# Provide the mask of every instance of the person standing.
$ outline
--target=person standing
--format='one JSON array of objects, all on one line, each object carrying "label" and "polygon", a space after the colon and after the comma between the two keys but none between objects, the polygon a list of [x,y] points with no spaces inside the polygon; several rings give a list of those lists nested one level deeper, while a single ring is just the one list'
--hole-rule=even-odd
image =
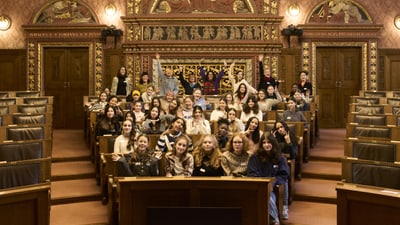
[{"label": "person standing", "polygon": [[205,60],[203,59],[202,58],[199,64],[200,72],[203,82],[203,94],[206,95],[215,95],[219,94],[219,88],[220,82],[224,73],[225,68],[227,65],[226,61],[224,61],[224,65],[216,77],[214,73],[214,72],[210,70],[207,72],[207,76],[206,77],[206,73],[202,65],[200,64]]},{"label": "person standing", "polygon": [[160,61],[160,56],[157,52],[156,56],[158,73],[161,79],[161,85],[159,85],[160,93],[161,96],[165,96],[168,92],[173,92],[174,97],[175,96],[178,94],[179,90],[179,82],[177,78],[175,76],[174,78],[173,70],[170,68],[166,68],[164,74]]},{"label": "person standing", "polygon": [[125,96],[131,93],[132,89],[132,83],[130,79],[127,75],[127,71],[125,66],[121,66],[117,74],[118,75],[113,78],[111,89],[111,95],[123,95]]},{"label": "person standing", "polygon": [[185,95],[192,95],[195,88],[201,89],[201,85],[197,82],[195,74],[190,74],[189,77],[188,81],[185,80],[183,76],[183,66],[179,66],[180,73],[179,74],[179,82],[180,80],[182,87],[183,85]]},{"label": "person standing", "polygon": [[260,80],[258,90],[265,89],[263,90],[267,90],[267,87],[271,85],[275,88],[277,85],[276,81],[275,80],[271,75],[271,72],[269,67],[267,66],[269,65],[264,65],[263,61],[264,57],[261,53],[258,57],[259,63],[259,72]]}]

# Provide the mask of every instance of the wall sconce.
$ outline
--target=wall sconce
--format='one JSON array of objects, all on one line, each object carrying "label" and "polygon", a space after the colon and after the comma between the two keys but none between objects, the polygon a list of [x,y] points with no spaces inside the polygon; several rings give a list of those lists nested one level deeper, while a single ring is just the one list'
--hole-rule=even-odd
[{"label": "wall sconce", "polygon": [[298,5],[299,4],[293,3],[291,4],[290,4],[288,8],[288,12],[290,16],[298,16],[300,12],[300,9]]},{"label": "wall sconce", "polygon": [[6,31],[7,30],[11,27],[11,20],[8,16],[2,15],[0,17],[0,30]]},{"label": "wall sconce", "polygon": [[106,15],[110,16],[114,16],[116,13],[117,9],[115,5],[111,3],[107,4],[105,7],[105,11]]},{"label": "wall sconce", "polygon": [[396,28],[400,30],[400,15],[399,15],[395,17],[394,20],[394,24]]}]

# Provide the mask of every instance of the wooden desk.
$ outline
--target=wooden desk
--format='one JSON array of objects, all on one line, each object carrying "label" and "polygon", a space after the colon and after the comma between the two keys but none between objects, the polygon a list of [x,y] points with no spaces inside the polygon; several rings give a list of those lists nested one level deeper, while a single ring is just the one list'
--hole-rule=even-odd
[{"label": "wooden desk", "polygon": [[0,212],[1,224],[13,224],[36,225],[50,225],[50,182],[39,184],[13,188],[0,190]]},{"label": "wooden desk", "polygon": [[[171,178],[161,177],[126,177],[116,179],[117,187],[119,191],[119,215],[120,225],[145,225],[149,222],[147,218],[153,213],[155,208],[168,210],[175,207],[188,209],[193,211],[184,214],[178,213],[174,220],[175,222],[165,220],[165,224],[175,224],[177,218],[184,221],[184,218],[189,218],[197,224],[201,220],[203,224],[212,224],[215,215],[209,215],[202,217],[189,217],[191,215],[198,215],[198,210],[204,210],[206,208],[212,208],[226,210],[233,207],[232,214],[237,213],[237,209],[240,208],[242,225],[269,225],[269,200],[272,189],[272,184],[273,178],[244,178],[222,177],[192,177],[188,178],[182,177],[175,177]],[[186,224],[195,224],[190,222]]]},{"label": "wooden desk", "polygon": [[399,224],[400,218],[400,190],[388,189],[380,188],[372,186],[349,184],[351,183],[338,183],[336,188],[337,192],[337,225],[357,225],[376,224],[395,225]]}]

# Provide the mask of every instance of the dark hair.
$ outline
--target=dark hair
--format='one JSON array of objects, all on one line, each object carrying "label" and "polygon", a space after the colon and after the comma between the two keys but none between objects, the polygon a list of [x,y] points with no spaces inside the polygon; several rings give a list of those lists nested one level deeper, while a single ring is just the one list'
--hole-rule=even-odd
[{"label": "dark hair", "polygon": [[110,95],[107,100],[108,103],[112,98],[116,98],[119,103],[120,99],[115,95]]},{"label": "dark hair", "polygon": [[[266,132],[262,135],[260,142],[259,143],[259,147],[256,153],[260,159],[263,163],[267,162],[274,163],[279,163],[281,156],[281,151],[280,151],[278,143],[273,135]],[[263,146],[263,142],[266,141],[269,143],[271,143],[272,147],[271,151],[268,152],[264,150]]]},{"label": "dark hair", "polygon": [[151,117],[151,113],[152,109],[157,108],[158,112],[157,118],[155,119],[159,119],[160,118],[160,114],[161,112],[160,107],[155,106],[151,106],[153,107],[150,107],[148,112],[146,116],[146,119],[153,119]]},{"label": "dark hair", "polygon": [[[237,97],[241,98],[240,99],[244,97],[248,91],[246,84],[242,83],[240,84],[239,84],[238,88],[235,93]],[[243,86],[244,86],[246,90],[245,93],[241,93],[240,91],[240,87]]]},{"label": "dark hair", "polygon": [[200,110],[202,114],[203,112],[203,110],[201,106],[197,105],[193,107],[193,114],[194,114],[196,110]]},{"label": "dark hair", "polygon": [[136,117],[135,113],[131,110],[130,110],[126,112],[125,112],[124,116],[124,120],[126,120],[128,114],[130,114],[133,119],[133,125],[137,124],[136,123]]},{"label": "dark hair", "polygon": [[186,132],[186,122],[183,118],[179,117],[175,116],[177,117],[174,117],[170,123],[168,128],[171,129],[173,125],[173,122],[174,124],[177,120],[181,120],[183,121],[182,128],[182,132],[180,133],[185,134]]},{"label": "dark hair", "polygon": [[257,128],[253,131],[251,139],[254,143],[258,143],[260,140],[260,123],[259,119],[255,116],[251,116],[253,117],[250,117],[246,123],[245,130],[247,130],[249,128],[250,124],[253,119],[257,119],[258,123],[258,124]]},{"label": "dark hair", "polygon": [[[253,110],[253,111],[256,115],[259,111],[258,99],[257,96],[251,95],[251,97],[250,95],[246,101],[246,102],[243,106],[243,112],[246,113],[250,113],[251,110]],[[254,105],[252,109],[248,106],[248,104],[251,99],[254,103]]]},{"label": "dark hair", "polygon": [[[126,66],[120,66],[120,67],[117,72],[117,77],[127,77],[127,70]],[[123,76],[120,72],[120,70],[123,68],[125,68],[125,73]]]},{"label": "dark hair", "polygon": [[223,124],[225,124],[229,126],[229,120],[225,118],[219,118],[217,122],[218,127]]},{"label": "dark hair", "polygon": [[152,83],[152,81],[150,77],[149,76],[148,72],[144,71],[145,72],[142,72],[139,82],[139,84],[143,84],[143,76],[147,75],[149,78],[148,79],[148,83],[147,81],[148,84]]},{"label": "dark hair", "polygon": [[208,77],[209,73],[212,73],[213,76],[211,81],[215,81],[216,80],[216,76],[214,72],[210,70],[206,72],[206,79],[207,77],[206,81],[210,81]]}]

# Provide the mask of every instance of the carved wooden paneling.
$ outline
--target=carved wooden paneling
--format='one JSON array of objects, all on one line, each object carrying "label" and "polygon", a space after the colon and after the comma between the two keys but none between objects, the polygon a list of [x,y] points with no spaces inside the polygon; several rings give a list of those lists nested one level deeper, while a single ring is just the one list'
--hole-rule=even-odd
[{"label": "carved wooden paneling", "polygon": [[26,83],[27,83],[26,78],[26,51],[22,50],[5,50],[0,52],[0,91],[10,91],[23,90],[27,90]]}]

